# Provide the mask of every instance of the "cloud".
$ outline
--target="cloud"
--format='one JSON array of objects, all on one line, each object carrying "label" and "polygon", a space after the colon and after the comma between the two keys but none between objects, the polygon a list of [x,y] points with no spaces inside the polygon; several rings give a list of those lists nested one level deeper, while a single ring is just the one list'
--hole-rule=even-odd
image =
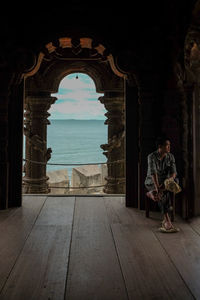
[{"label": "cloud", "polygon": [[61,82],[58,93],[53,95],[57,97],[58,100],[52,105],[49,111],[51,115],[50,119],[66,119],[70,118],[81,119],[105,119],[104,115],[106,111],[104,105],[99,102],[98,99],[103,94],[96,93],[95,85],[91,78],[84,74],[78,74],[78,79],[75,78],[77,74],[71,74],[64,78]]},{"label": "cloud", "polygon": [[83,90],[79,89],[81,90],[76,90],[69,92],[65,91],[67,92],[61,94],[57,94],[57,96],[56,96],[59,100],[63,99],[67,101],[71,100],[70,99],[79,101],[83,101],[91,99],[95,101],[98,101],[98,97],[99,97],[103,94],[97,94],[97,93],[93,91],[89,91]]},{"label": "cloud", "polygon": [[49,112],[52,116],[58,113],[64,117],[65,119],[65,115],[70,117],[70,114],[76,115],[78,120],[79,119],[86,118],[88,119],[93,118],[98,116],[98,118],[101,117],[104,119],[105,109],[103,105],[99,102],[95,103],[96,102],[86,101],[69,102],[63,102],[56,105],[57,104],[52,105],[51,110],[50,108]]}]

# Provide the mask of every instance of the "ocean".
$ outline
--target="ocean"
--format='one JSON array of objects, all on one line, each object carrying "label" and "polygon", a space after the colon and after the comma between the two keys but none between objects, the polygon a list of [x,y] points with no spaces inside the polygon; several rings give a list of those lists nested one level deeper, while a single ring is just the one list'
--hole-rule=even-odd
[{"label": "ocean", "polygon": [[[106,162],[106,158],[103,154],[103,151],[100,147],[101,144],[107,143],[107,125],[104,124],[104,120],[50,120],[51,124],[47,126],[47,147],[52,148],[51,159],[47,162],[52,163],[66,163],[73,164],[82,163],[80,164],[89,163]],[[57,166],[47,165],[47,172],[60,169],[67,168],[69,177],[71,180],[71,174],[73,166]]]}]

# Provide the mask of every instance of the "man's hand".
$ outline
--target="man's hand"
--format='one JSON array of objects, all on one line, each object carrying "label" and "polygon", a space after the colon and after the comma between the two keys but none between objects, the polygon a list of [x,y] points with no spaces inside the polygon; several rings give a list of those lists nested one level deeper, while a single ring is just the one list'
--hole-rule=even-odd
[{"label": "man's hand", "polygon": [[152,200],[156,202],[160,201],[160,194],[159,190],[155,190],[152,192],[153,194]]},{"label": "man's hand", "polygon": [[154,198],[155,200],[153,201],[160,201],[164,190],[165,190],[165,188],[163,184],[162,184],[158,186],[156,186],[155,190],[155,194]]},{"label": "man's hand", "polygon": [[176,177],[176,173],[172,173],[174,174],[171,174],[169,179],[173,178],[174,180]]},{"label": "man's hand", "polygon": [[148,198],[149,196],[153,201],[157,202],[161,200],[162,194],[164,189],[165,189],[163,184],[159,185],[157,182],[153,182],[156,184],[154,184],[155,186],[155,190],[152,191],[147,193],[148,194]]}]

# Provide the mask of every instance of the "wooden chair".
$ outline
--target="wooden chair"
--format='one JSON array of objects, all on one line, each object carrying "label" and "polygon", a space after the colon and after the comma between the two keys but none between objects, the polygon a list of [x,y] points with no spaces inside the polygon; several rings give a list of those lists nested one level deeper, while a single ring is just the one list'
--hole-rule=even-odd
[{"label": "wooden chair", "polygon": [[[173,209],[172,210],[170,215],[172,223],[174,221],[175,217],[175,194],[170,192],[171,201],[171,205]],[[150,206],[150,201],[154,201],[147,195],[147,192],[145,195],[145,205],[146,217],[149,218]]]}]

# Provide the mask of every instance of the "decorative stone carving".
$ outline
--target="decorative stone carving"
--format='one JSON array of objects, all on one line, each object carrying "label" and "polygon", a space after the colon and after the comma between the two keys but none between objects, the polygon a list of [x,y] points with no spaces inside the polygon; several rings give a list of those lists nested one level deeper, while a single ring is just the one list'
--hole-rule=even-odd
[{"label": "decorative stone carving", "polygon": [[[113,136],[113,137],[108,140],[108,144],[102,144],[101,147],[104,151],[106,151],[110,153],[111,152],[115,149],[120,147],[122,144],[123,139],[124,141],[125,135],[125,131],[123,131],[118,134]],[[106,157],[108,154],[109,153],[105,153]]]},{"label": "decorative stone carving", "polygon": [[74,39],[70,37],[63,37],[53,42],[49,42],[42,50],[43,51],[39,54],[39,58],[35,67],[35,70],[30,70],[32,71],[26,73],[26,77],[34,75],[39,69],[43,60],[48,62],[54,60],[85,60],[108,62],[114,74],[119,77],[124,78],[125,74],[119,71],[116,66],[113,57],[108,51],[102,44],[97,44],[90,38],[85,38],[85,37]]},{"label": "decorative stone carving", "polygon": [[185,40],[184,51],[184,67],[186,71],[184,80],[185,79],[188,83],[194,83],[198,81],[199,81],[200,75],[200,26],[193,25],[192,24],[188,30]]},{"label": "decorative stone carving", "polygon": [[[46,115],[47,109],[41,108],[41,99],[45,99],[47,90],[49,94],[58,92],[59,83],[62,79],[69,74],[75,72],[82,72],[88,74],[95,82],[97,92],[105,93],[105,97],[101,98],[101,103],[103,103],[108,111],[106,114],[107,119],[105,123],[108,125],[108,144],[101,146],[105,155],[108,159],[108,172],[106,190],[107,193],[125,193],[125,181],[124,162],[125,150],[124,146],[125,136],[125,128],[124,111],[125,107],[124,94],[124,82],[125,74],[118,70],[115,64],[114,59],[104,46],[100,44],[95,44],[93,40],[89,38],[84,38],[74,39],[67,37],[63,37],[55,41],[48,43],[42,50],[38,58],[38,62],[35,69],[25,75],[27,96],[25,113],[26,119],[27,150],[26,157],[33,160],[46,161],[50,154],[46,148],[45,126],[49,124]],[[41,171],[35,171],[35,174],[41,174],[45,177],[45,166],[35,166],[31,164],[26,166],[26,171],[25,182],[27,177],[28,168],[34,168]],[[37,178],[32,175],[29,174],[28,178]],[[35,130],[40,125],[43,129]],[[40,121],[45,119],[45,125]],[[37,94],[41,94],[38,101]],[[43,179],[43,184],[45,185],[46,179]],[[37,121],[39,117],[39,124]]]},{"label": "decorative stone carving", "polygon": [[56,98],[42,94],[38,94],[40,95],[27,96],[25,106],[26,111],[25,114],[25,124],[24,133],[26,137],[26,159],[27,159],[24,170],[26,175],[23,177],[24,187],[24,193],[48,193],[48,186],[47,182],[48,178],[46,175],[46,162],[50,159],[52,150],[46,147],[47,129],[47,124],[49,124],[47,119],[50,114],[47,112],[51,105],[51,104],[55,102]]},{"label": "decorative stone carving", "polygon": [[27,129],[29,128],[24,127],[24,135],[26,136],[27,142],[30,145],[36,150],[40,151],[40,152],[44,153],[44,152],[46,148],[46,141],[43,141],[40,136],[36,134],[34,135]]},{"label": "decorative stone carving", "polygon": [[51,159],[51,157],[52,149],[50,148],[48,148],[45,154],[46,163],[47,162]]},{"label": "decorative stone carving", "polygon": [[125,193],[125,159],[124,154],[125,156],[125,125],[124,112],[125,106],[123,93],[116,92],[118,93],[111,92],[113,93],[108,93],[104,96],[99,98],[100,102],[103,103],[108,111],[105,115],[106,115],[107,119],[104,123],[108,125],[108,144],[101,145],[101,147],[104,151],[103,154],[107,157],[108,171],[108,175],[106,178],[107,183],[104,192],[107,193]]}]

